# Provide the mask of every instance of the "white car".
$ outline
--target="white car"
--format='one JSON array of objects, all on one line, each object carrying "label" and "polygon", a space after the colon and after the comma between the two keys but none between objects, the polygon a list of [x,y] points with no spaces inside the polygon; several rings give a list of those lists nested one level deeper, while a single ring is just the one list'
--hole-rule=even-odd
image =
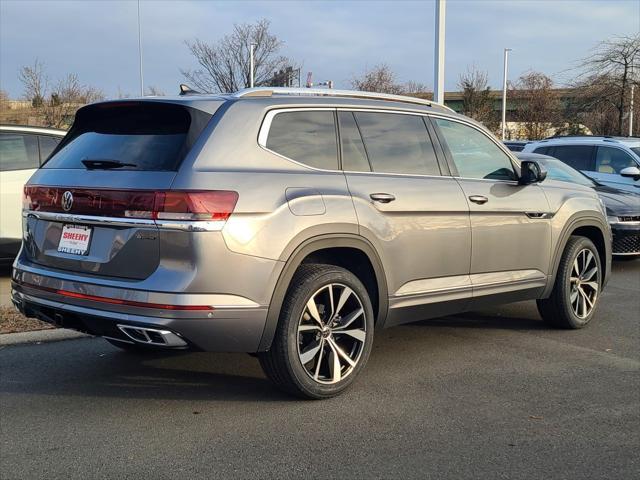
[{"label": "white car", "polygon": [[22,221],[21,217],[23,186],[40,165],[45,161],[66,133],[64,130],[36,127],[0,125],[0,263],[6,263],[11,262],[19,250],[22,237]]},{"label": "white car", "polygon": [[633,193],[640,194],[640,138],[634,137],[582,136],[561,136],[527,143],[522,151],[524,153],[535,153],[551,156],[576,169],[602,184]]}]

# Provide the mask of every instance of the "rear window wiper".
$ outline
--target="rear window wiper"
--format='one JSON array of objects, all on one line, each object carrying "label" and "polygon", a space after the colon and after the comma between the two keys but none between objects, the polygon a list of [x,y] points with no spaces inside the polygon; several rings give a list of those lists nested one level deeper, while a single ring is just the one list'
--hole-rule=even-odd
[{"label": "rear window wiper", "polygon": [[88,159],[86,158],[81,161],[88,170],[99,169],[113,169],[127,167],[137,167],[137,164],[121,162],[122,161],[107,159]]}]

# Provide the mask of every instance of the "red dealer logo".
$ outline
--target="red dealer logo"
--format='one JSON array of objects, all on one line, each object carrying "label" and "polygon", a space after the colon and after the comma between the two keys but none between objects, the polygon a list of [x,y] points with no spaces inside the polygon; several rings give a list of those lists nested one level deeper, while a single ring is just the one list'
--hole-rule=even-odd
[{"label": "red dealer logo", "polygon": [[75,240],[84,241],[88,239],[89,235],[84,233],[80,233],[64,232],[63,237],[64,239],[69,240]]}]

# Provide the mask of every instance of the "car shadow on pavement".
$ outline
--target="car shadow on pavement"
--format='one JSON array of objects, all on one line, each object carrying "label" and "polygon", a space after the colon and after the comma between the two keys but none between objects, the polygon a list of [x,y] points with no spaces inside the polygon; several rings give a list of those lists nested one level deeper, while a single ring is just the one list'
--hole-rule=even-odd
[{"label": "car shadow on pavement", "polygon": [[528,316],[512,315],[504,313],[505,306],[499,310],[469,312],[464,314],[419,321],[411,324],[413,325],[436,328],[440,327],[445,328],[455,327],[458,328],[469,328],[524,331],[529,330],[553,330],[539,318],[535,318]]},{"label": "car shadow on pavement", "polygon": [[[90,338],[31,345],[21,345],[0,349],[0,362],[2,369],[0,380],[0,393],[25,393],[58,396],[109,397],[139,399],[166,399],[192,401],[244,401],[271,402],[296,401],[296,399],[279,392],[266,378],[261,370],[257,359],[246,354],[234,353],[172,352],[134,354],[121,351],[100,339]],[[372,358],[363,376],[385,374],[385,368],[401,355],[405,361],[423,362],[426,355],[435,355],[436,359],[447,359],[456,354],[459,343],[451,335],[475,336],[476,329],[534,331],[548,328],[527,307],[523,314],[510,316],[495,312],[481,312],[422,321],[381,331],[376,336]]]},{"label": "car shadow on pavement", "polygon": [[254,399],[263,402],[276,401],[280,402],[293,399],[274,388],[262,373],[257,360],[246,354],[180,352],[133,354],[121,351],[99,339],[87,338],[35,345],[25,345],[0,348],[0,361],[2,368],[0,379],[0,394],[13,393],[35,393],[54,396],[72,396],[224,401],[244,401]]}]

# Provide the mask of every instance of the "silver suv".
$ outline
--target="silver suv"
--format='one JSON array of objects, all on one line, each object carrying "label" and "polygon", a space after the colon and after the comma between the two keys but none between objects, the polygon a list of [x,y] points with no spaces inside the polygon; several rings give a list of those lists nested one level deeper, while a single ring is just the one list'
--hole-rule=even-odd
[{"label": "silver suv", "polygon": [[284,390],[303,397],[327,398],[348,388],[368,360],[375,332],[381,328],[504,302],[535,299],[544,320],[560,328],[581,328],[591,320],[610,272],[611,234],[602,205],[593,189],[549,180],[536,161],[519,161],[483,127],[441,105],[419,99],[348,91],[256,88],[225,96],[191,95],[98,103],[81,108],[69,133],[25,188],[23,245],[13,269],[12,299],[21,312],[53,323],[98,335],[124,350],[191,349],[256,353],[267,376]]},{"label": "silver suv", "polygon": [[527,143],[521,151],[548,155],[558,159],[602,184],[636,194],[640,196],[640,138],[634,137],[563,136]]}]

